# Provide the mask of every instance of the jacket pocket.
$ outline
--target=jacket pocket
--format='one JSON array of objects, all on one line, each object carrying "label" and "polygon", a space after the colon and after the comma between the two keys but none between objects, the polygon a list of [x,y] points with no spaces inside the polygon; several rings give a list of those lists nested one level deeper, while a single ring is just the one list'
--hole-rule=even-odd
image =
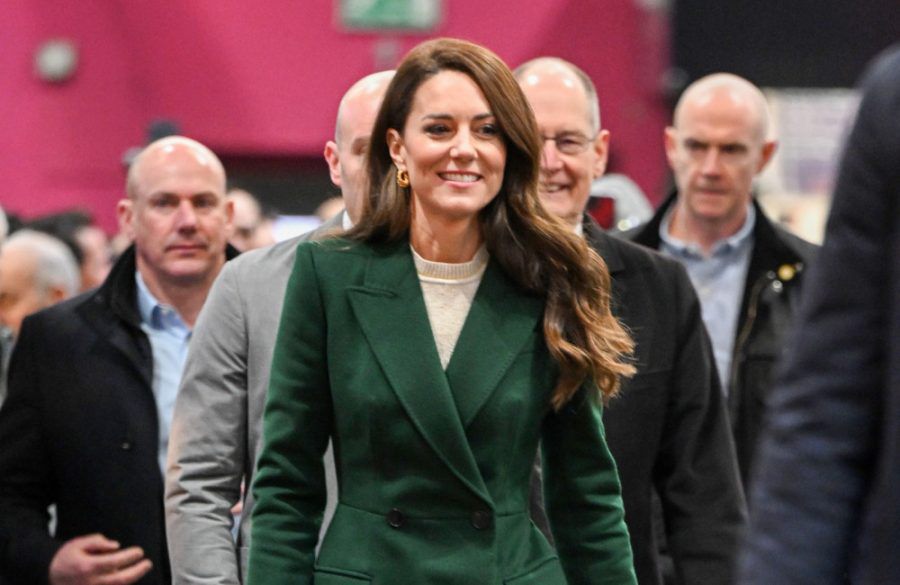
[{"label": "jacket pocket", "polygon": [[358,572],[326,567],[317,567],[314,571],[313,585],[362,585],[367,583],[371,583],[372,579],[370,576]]},{"label": "jacket pocket", "polygon": [[559,561],[558,557],[553,557],[545,560],[536,566],[526,572],[504,580],[504,585],[566,585],[566,579]]}]

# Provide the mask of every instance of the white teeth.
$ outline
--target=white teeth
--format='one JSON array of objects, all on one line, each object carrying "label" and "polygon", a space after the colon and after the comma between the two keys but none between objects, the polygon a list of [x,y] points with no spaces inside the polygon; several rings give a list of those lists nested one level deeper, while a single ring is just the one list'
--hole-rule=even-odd
[{"label": "white teeth", "polygon": [[565,187],[563,185],[555,184],[541,184],[541,190],[549,193],[553,193],[561,190]]},{"label": "white teeth", "polygon": [[461,182],[474,182],[478,180],[478,175],[466,173],[456,173],[448,172],[446,173],[441,173],[441,177],[446,180],[450,181]]}]

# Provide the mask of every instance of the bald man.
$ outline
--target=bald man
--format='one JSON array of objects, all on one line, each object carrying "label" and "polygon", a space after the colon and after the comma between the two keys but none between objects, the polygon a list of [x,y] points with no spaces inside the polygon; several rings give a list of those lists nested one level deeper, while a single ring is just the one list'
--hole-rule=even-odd
[{"label": "bald man", "polygon": [[[192,327],[214,279],[224,264],[231,212],[225,201],[225,173],[219,159],[202,144],[183,137],[167,137],[151,144],[134,160],[127,179],[127,197],[118,203],[119,218],[134,241],[98,289],[25,318],[10,364],[9,395],[0,412],[0,525],[3,576],[13,585],[129,583],[169,585],[170,577],[163,518],[163,469],[171,414]],[[48,532],[48,505],[56,504],[58,524],[52,537]]]},{"label": "bald man", "polygon": [[[307,234],[265,249],[250,252],[229,263],[214,286],[195,332],[175,415],[166,488],[166,517],[175,584],[239,584],[245,571],[251,533],[249,519],[254,503],[250,490],[240,488],[252,482],[254,466],[262,441],[262,418],[273,350],[287,281],[293,267],[295,247],[313,234]],[[324,152],[334,184],[341,188],[346,210],[321,227],[319,233],[350,227],[362,211],[365,191],[365,156],[377,112],[393,72],[382,72],[365,77],[351,87],[340,102],[334,141],[328,141]],[[326,518],[333,512],[336,486],[330,452],[325,455],[329,496]],[[231,508],[243,499],[243,509],[236,543],[232,533],[233,518]],[[303,429],[297,429],[298,440],[302,440]]]},{"label": "bald man", "polygon": [[742,479],[746,485],[771,385],[773,365],[781,355],[794,316],[805,270],[817,248],[771,223],[753,197],[752,182],[771,160],[777,144],[768,137],[769,116],[765,98],[757,87],[735,75],[721,73],[704,77],[687,88],[676,106],[673,125],[665,130],[665,151],[678,189],[660,208],[650,222],[628,233],[635,242],[657,249],[683,263],[700,298],[704,321],[712,339],[716,364],[727,400]]}]

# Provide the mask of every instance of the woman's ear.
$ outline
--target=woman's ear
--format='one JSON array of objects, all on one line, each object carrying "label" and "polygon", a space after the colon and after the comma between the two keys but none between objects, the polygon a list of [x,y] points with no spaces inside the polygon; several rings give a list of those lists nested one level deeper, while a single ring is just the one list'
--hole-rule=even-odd
[{"label": "woman's ear", "polygon": [[406,153],[405,148],[401,134],[395,129],[388,129],[386,138],[390,156],[399,170],[406,170]]}]

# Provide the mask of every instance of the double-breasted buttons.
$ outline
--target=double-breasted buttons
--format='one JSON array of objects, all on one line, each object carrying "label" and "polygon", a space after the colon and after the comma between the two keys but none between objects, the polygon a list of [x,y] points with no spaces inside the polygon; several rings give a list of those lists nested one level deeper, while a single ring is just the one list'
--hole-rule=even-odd
[{"label": "double-breasted buttons", "polygon": [[491,512],[487,510],[479,510],[472,513],[471,519],[471,523],[474,528],[478,530],[485,530],[491,528],[493,520]]},{"label": "double-breasted buttons", "polygon": [[121,444],[120,445],[121,450],[125,451],[129,451],[132,449],[133,445],[131,441],[127,440],[123,440]]},{"label": "double-breasted buttons", "polygon": [[396,528],[400,528],[405,524],[406,520],[404,515],[398,508],[394,508],[386,515],[387,522],[391,527]]}]

